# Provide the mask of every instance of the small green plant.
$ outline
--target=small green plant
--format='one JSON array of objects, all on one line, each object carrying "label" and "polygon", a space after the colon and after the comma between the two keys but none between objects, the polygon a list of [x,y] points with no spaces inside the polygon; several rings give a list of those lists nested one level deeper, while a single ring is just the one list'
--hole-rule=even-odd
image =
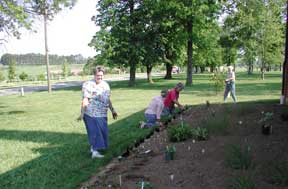
[{"label": "small green plant", "polygon": [[23,82],[24,81],[28,79],[28,74],[24,72],[22,72],[19,76],[19,80],[20,78]]},{"label": "small green plant", "polygon": [[269,182],[273,184],[282,185],[287,185],[288,183],[288,161],[271,161],[273,162],[268,162],[263,165],[263,171],[264,176],[267,180]]},{"label": "small green plant", "polygon": [[176,151],[176,147],[174,146],[166,146],[165,153],[165,160],[174,160],[174,156]]},{"label": "small green plant", "polygon": [[272,120],[273,120],[273,113],[271,112],[262,112],[262,116],[260,120],[260,124],[261,122],[264,126],[265,125],[269,126],[270,125]]},{"label": "small green plant", "polygon": [[170,122],[172,120],[172,116],[170,115],[163,115],[165,116],[161,116],[161,122],[165,124],[166,123]]},{"label": "small green plant", "polygon": [[217,115],[215,115],[210,117],[206,120],[202,121],[201,126],[202,128],[206,128],[208,132],[208,133],[212,134],[218,134],[223,135],[227,134],[227,129],[228,129],[230,125],[229,124],[229,120],[227,116],[226,115],[222,116],[218,116],[215,112],[213,113]]},{"label": "small green plant", "polygon": [[176,151],[176,147],[173,145],[169,145],[171,146],[166,146],[165,151],[166,152],[171,153],[175,153]]},{"label": "small green plant", "polygon": [[153,185],[149,182],[146,181],[145,183],[142,179],[142,181],[139,181],[138,184],[139,188],[142,189],[142,188],[145,189],[153,189]]},{"label": "small green plant", "polygon": [[244,176],[240,175],[242,176],[236,176],[234,177],[230,186],[230,189],[253,189],[255,188],[255,184],[253,180],[249,177],[248,176]]},{"label": "small green plant", "polygon": [[194,128],[191,129],[192,135],[192,137],[196,139],[197,140],[207,140],[209,136],[208,131],[206,128],[198,127]]},{"label": "small green plant", "polygon": [[216,94],[224,88],[224,82],[225,78],[223,74],[215,72],[210,79],[211,82],[213,82],[214,89]]},{"label": "small green plant", "polygon": [[191,130],[189,126],[187,124],[181,123],[183,124],[169,126],[168,129],[168,137],[171,142],[177,142],[184,141],[192,136]]},{"label": "small green plant", "polygon": [[228,148],[226,160],[229,166],[234,169],[245,169],[245,170],[251,167],[252,161],[252,156],[251,147],[249,146],[244,146],[242,149],[240,145],[230,145]]}]

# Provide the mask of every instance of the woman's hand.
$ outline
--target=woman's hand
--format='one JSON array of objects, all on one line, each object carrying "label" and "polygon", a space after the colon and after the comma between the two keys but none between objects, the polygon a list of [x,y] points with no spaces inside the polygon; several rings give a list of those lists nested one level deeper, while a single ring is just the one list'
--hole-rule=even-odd
[{"label": "woman's hand", "polygon": [[112,115],[114,120],[116,120],[118,117],[118,115],[116,111],[114,110],[112,110]]}]

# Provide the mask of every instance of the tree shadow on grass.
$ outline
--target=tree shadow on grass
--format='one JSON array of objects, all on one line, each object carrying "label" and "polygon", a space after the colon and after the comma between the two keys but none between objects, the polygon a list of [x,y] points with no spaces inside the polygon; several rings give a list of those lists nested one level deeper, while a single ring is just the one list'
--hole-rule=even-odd
[{"label": "tree shadow on grass", "polygon": [[[57,132],[35,131],[5,130],[0,130],[0,140],[17,141],[23,142],[23,146],[28,142],[36,143],[35,146],[41,145],[44,147],[36,147],[31,149],[33,154],[41,154],[37,157],[25,163],[0,175],[0,188],[22,188],[74,188],[82,182],[85,181],[102,166],[108,163],[112,158],[120,155],[133,145],[135,141],[146,137],[152,130],[141,130],[137,127],[139,120],[143,120],[143,111],[139,111],[125,118],[115,122],[109,126],[110,130],[110,142],[109,149],[103,153],[105,153],[105,158],[92,160],[89,153],[89,147],[86,134],[76,133],[63,133]],[[26,156],[30,154],[18,154],[16,150],[14,156],[19,158],[22,155]],[[13,154],[10,158],[11,158],[13,162]],[[17,146],[11,147],[17,149]],[[13,142],[10,143],[13,146]]]},{"label": "tree shadow on grass", "polygon": [[8,115],[19,114],[23,114],[26,112],[24,111],[11,111],[7,112],[0,112],[0,115]]}]

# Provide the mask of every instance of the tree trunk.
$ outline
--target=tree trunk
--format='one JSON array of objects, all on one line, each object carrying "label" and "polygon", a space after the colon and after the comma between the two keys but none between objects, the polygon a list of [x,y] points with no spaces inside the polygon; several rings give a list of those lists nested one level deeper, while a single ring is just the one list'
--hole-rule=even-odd
[{"label": "tree trunk", "polygon": [[147,76],[147,80],[149,83],[153,83],[152,76],[152,70],[153,66],[152,65],[148,65],[146,66]]},{"label": "tree trunk", "polygon": [[169,63],[166,63],[166,74],[164,78],[165,79],[172,79],[172,71],[173,65]]},{"label": "tree trunk", "polygon": [[262,61],[261,68],[261,79],[264,80],[265,78],[265,65]]},{"label": "tree trunk", "polygon": [[201,73],[204,73],[205,71],[205,67],[203,66],[200,67]]},{"label": "tree trunk", "polygon": [[189,38],[188,36],[187,49],[187,55],[188,59],[187,66],[187,71],[186,86],[191,86],[193,81],[192,79],[193,75],[192,71],[193,63],[193,35],[193,17],[192,19],[188,21],[187,26],[187,31]]},{"label": "tree trunk", "polygon": [[248,65],[248,75],[251,75],[253,72],[253,65],[251,61],[250,61]]},{"label": "tree trunk", "polygon": [[131,87],[135,86],[136,72],[136,63],[132,60],[130,60],[130,73],[129,82],[128,86]]},{"label": "tree trunk", "polygon": [[128,86],[130,87],[135,86],[136,72],[136,66],[137,62],[136,61],[136,57],[132,57],[135,56],[134,50],[136,50],[132,47],[135,47],[136,36],[135,35],[135,29],[134,31],[135,25],[136,25],[134,15],[133,17],[134,11],[134,0],[129,0],[128,5],[129,3],[130,19],[130,43],[131,47],[129,48],[130,54],[129,62],[130,68],[130,73],[129,82]]},{"label": "tree trunk", "polygon": [[44,18],[44,30],[45,46],[45,62],[46,66],[47,78],[47,83],[48,93],[51,93],[52,89],[51,90],[50,77],[50,72],[49,57],[48,45],[47,36],[47,18],[46,9],[45,12],[43,16]]},{"label": "tree trunk", "polygon": [[210,72],[213,73],[214,71],[214,66],[210,66]]}]

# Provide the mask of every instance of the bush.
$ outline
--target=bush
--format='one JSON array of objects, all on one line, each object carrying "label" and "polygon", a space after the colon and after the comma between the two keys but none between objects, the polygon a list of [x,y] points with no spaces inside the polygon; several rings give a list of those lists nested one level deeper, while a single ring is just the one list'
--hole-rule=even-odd
[{"label": "bush", "polygon": [[192,137],[196,139],[197,140],[207,140],[209,135],[208,134],[208,130],[206,128],[196,127],[198,128],[193,128],[191,129]]},{"label": "bush", "polygon": [[253,189],[255,188],[255,184],[253,180],[249,177],[245,176],[235,176],[233,180],[231,185],[230,186],[231,189]]},{"label": "bush", "polygon": [[27,74],[24,72],[23,72],[19,75],[19,79],[21,79],[23,81],[28,79],[28,74]]},{"label": "bush", "polygon": [[228,151],[226,159],[229,166],[234,169],[247,169],[251,166],[252,162],[252,155],[251,148],[248,146],[244,146],[242,149],[240,145],[231,145],[228,147]]},{"label": "bush", "polygon": [[176,125],[170,126],[168,128],[168,137],[171,142],[177,142],[184,141],[189,138],[191,138],[192,135],[190,127],[186,124],[178,124],[180,125]]},{"label": "bush", "polygon": [[45,81],[46,79],[44,74],[40,74],[38,75],[37,76],[37,80],[40,81]]},{"label": "bush", "polygon": [[5,79],[4,73],[0,70],[0,81],[4,81]]}]

